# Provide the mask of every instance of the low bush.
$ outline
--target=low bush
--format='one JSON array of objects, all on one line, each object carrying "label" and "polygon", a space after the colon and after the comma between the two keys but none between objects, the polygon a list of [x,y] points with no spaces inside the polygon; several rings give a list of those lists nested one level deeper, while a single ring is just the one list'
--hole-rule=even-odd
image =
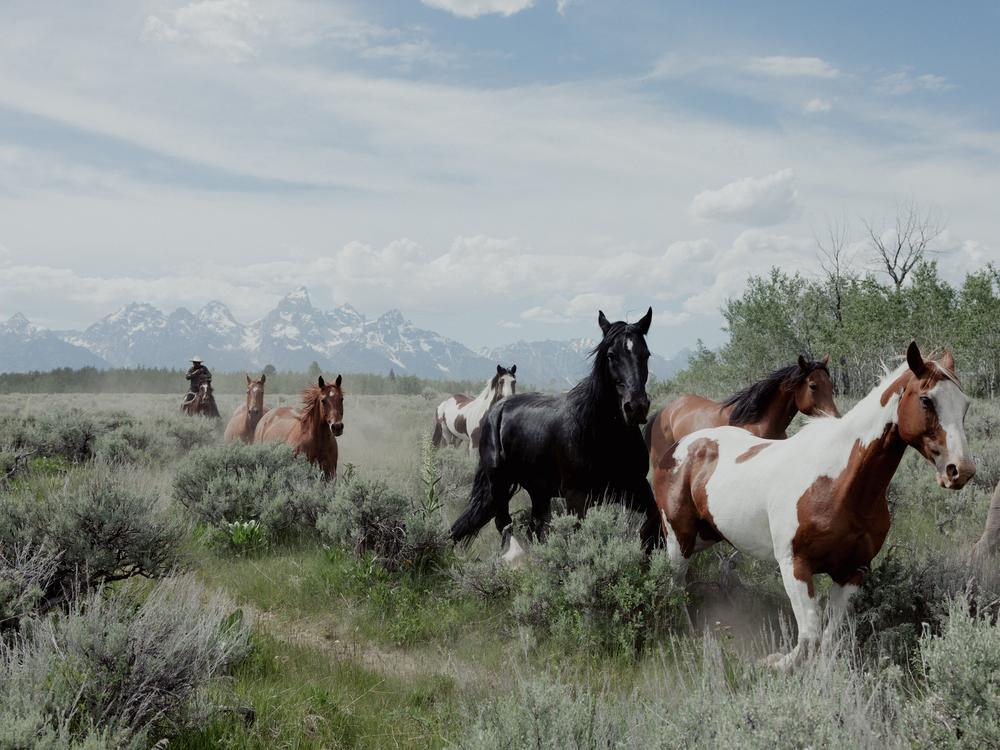
[{"label": "low bush", "polygon": [[355,472],[350,478],[339,482],[334,498],[319,520],[318,526],[322,534],[331,542],[352,551],[359,558],[370,554],[380,566],[392,571],[410,570],[423,571],[440,566],[449,554],[451,545],[436,501],[430,505],[412,501],[404,495],[391,490],[382,482],[365,480]]},{"label": "low bush", "polygon": [[905,716],[908,731],[915,746],[945,748],[983,748],[1000,746],[1000,627],[988,617],[970,614],[971,604],[964,596],[958,596],[951,603],[943,624],[941,636],[926,634],[920,641],[920,660],[926,684],[922,697],[909,706]]},{"label": "low bush", "polygon": [[67,613],[24,621],[21,630],[0,649],[0,747],[146,747],[160,735],[173,733],[186,722],[189,703],[213,678],[220,676],[247,653],[250,623],[229,599],[217,593],[211,595],[192,578],[183,577],[161,581],[144,597],[137,587],[126,587],[108,596],[97,591],[75,601]]},{"label": "low bush", "polygon": [[0,630],[16,625],[22,616],[33,611],[46,592],[56,574],[60,555],[40,545],[34,545],[29,542],[16,541],[9,547],[5,545],[0,548]]},{"label": "low bush", "polygon": [[501,559],[494,557],[482,560],[472,560],[455,566],[452,570],[452,577],[458,589],[485,601],[502,601],[510,598],[515,591],[519,580],[517,573]]},{"label": "low bush", "polygon": [[636,526],[619,506],[594,507],[581,522],[569,515],[557,516],[553,521],[546,541],[533,546],[525,584],[514,600],[514,616],[542,636],[562,640],[576,648],[596,648],[630,652],[639,649],[655,634],[664,632],[684,621],[686,598],[683,587],[676,585],[666,553],[658,550],[647,558],[641,547]]},{"label": "low bush", "polygon": [[158,577],[177,567],[187,527],[159,502],[158,493],[140,472],[96,461],[91,467],[64,478],[49,477],[0,495],[0,549],[45,549],[45,554],[57,558],[54,573],[44,587],[44,598],[48,604],[61,600],[76,590],[106,582],[135,576]]},{"label": "low bush", "polygon": [[173,453],[169,440],[147,424],[126,424],[119,427],[98,437],[94,446],[94,455],[109,462],[135,464],[154,464],[163,461]]},{"label": "low bush", "polygon": [[97,414],[86,413],[78,409],[70,409],[63,412],[49,414],[24,416],[6,415],[0,417],[0,433],[14,450],[51,458],[62,458],[71,462],[80,462],[90,459],[94,454],[95,445],[99,436],[131,421],[127,415],[116,412]]},{"label": "low bush", "polygon": [[232,523],[257,521],[265,537],[272,542],[285,542],[313,533],[320,512],[327,504],[334,485],[323,479],[322,474],[303,457],[294,455],[290,446],[274,443],[247,445],[239,442],[195,450],[188,454],[178,467],[173,484],[174,497],[201,523],[215,530],[228,531]]}]

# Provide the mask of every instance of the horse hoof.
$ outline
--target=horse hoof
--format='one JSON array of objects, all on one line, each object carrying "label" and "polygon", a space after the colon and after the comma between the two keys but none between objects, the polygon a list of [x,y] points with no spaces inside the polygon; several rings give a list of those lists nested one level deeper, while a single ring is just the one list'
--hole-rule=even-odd
[{"label": "horse hoof", "polygon": [[761,664],[777,672],[784,673],[790,672],[794,666],[795,662],[795,658],[793,654],[772,653],[761,660]]}]

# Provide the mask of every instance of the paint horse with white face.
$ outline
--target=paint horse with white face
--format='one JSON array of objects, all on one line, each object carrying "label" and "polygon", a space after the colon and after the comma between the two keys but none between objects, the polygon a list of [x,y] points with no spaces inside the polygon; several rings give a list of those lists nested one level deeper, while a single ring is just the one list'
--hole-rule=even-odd
[{"label": "paint horse with white face", "polygon": [[667,549],[679,577],[684,578],[691,555],[721,540],[760,560],[777,562],[798,625],[798,642],[790,654],[773,654],[765,661],[779,669],[789,669],[820,644],[821,620],[812,577],[823,573],[832,577],[827,629],[832,631],[884,541],[891,523],[885,492],[909,445],[935,466],[941,487],[958,490],[976,473],[968,450],[963,420],[969,403],[955,375],[953,357],[947,353],[938,361],[925,361],[915,343],[911,343],[905,361],[841,419],[814,419],[787,440],[768,440],[731,426],[700,430],[685,437],[660,462],[669,479],[658,489],[656,499],[667,541]]},{"label": "paint horse with white face", "polygon": [[236,409],[227,426],[224,435],[224,442],[230,442],[238,440],[248,444],[253,443],[254,433],[257,425],[266,410],[263,404],[266,375],[262,374],[258,380],[254,380],[246,374],[247,389],[245,402]]},{"label": "paint horse with white face", "polygon": [[516,364],[507,369],[498,364],[496,375],[491,378],[480,393],[474,399],[462,394],[455,394],[439,404],[436,411],[436,420],[432,440],[435,447],[445,443],[457,444],[463,440],[469,440],[469,455],[477,455],[483,424],[491,407],[500,400],[516,393]]}]

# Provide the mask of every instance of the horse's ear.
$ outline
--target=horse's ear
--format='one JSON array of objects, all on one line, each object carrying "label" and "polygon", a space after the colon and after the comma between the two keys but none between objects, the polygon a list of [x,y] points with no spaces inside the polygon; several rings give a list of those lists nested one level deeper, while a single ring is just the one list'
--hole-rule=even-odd
[{"label": "horse's ear", "polygon": [[501,365],[499,364],[497,364],[497,374],[499,375],[503,373],[503,369]]},{"label": "horse's ear", "polygon": [[611,325],[607,319],[603,311],[599,310],[598,323],[602,331],[602,333],[606,335]]},{"label": "horse's ear", "polygon": [[652,309],[650,306],[647,312],[636,324],[644,336],[648,334],[652,319]]},{"label": "horse's ear", "polygon": [[822,363],[824,366],[828,366],[830,359],[830,353],[825,353],[823,359],[822,358]]},{"label": "horse's ear", "polygon": [[911,371],[918,377],[923,377],[926,371],[926,365],[918,347],[915,341],[911,341],[906,354],[908,364]]},{"label": "horse's ear", "polygon": [[803,355],[800,354],[798,357],[798,365],[803,372],[808,371],[808,364]]},{"label": "horse's ear", "polygon": [[248,387],[251,384],[252,380],[248,373],[247,375],[246,373],[246,379]]},{"label": "horse's ear", "polygon": [[335,381],[335,386],[339,388],[341,387],[342,379],[342,375],[340,374],[339,373]]},{"label": "horse's ear", "polygon": [[325,383],[324,378],[320,375],[317,382],[319,388],[321,389],[325,388]]},{"label": "horse's ear", "polygon": [[515,375],[516,373],[516,364],[515,364],[511,366],[510,371],[509,371],[511,375]]},{"label": "horse's ear", "polygon": [[260,380],[260,383],[263,385],[266,381],[266,373],[262,373]]},{"label": "horse's ear", "polygon": [[946,369],[951,372],[953,372],[955,367],[953,355],[950,351],[946,351],[939,361],[939,364]]}]

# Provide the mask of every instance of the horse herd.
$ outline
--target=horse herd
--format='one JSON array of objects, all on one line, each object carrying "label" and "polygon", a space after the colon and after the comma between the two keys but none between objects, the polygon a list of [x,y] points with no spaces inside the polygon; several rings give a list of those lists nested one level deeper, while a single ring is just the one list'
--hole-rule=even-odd
[{"label": "horse herd", "polygon": [[[969,402],[961,387],[951,354],[925,360],[914,341],[900,364],[843,416],[835,406],[827,356],[818,362],[799,359],[720,403],[693,395],[682,396],[649,417],[647,336],[652,319],[652,309],[636,323],[611,322],[599,311],[602,339],[592,352],[591,372],[565,394],[516,393],[516,367],[501,367],[476,398],[455,394],[436,408],[434,444],[466,440],[479,460],[468,505],[450,528],[453,540],[465,544],[493,519],[507,553],[522,549],[514,538],[509,503],[518,488],[527,491],[531,506],[528,534],[544,539],[553,497],[563,497],[569,510],[582,516],[590,502],[619,501],[641,515],[640,539],[647,550],[663,544],[682,582],[693,555],[722,540],[751,557],[777,563],[798,627],[798,642],[789,654],[772,654],[766,661],[780,670],[792,668],[832,632],[886,538],[891,520],[885,492],[909,445],[934,467],[940,487],[958,490],[976,473],[963,426]],[[333,477],[336,472],[336,439],[343,431],[343,396],[340,376],[332,386],[320,380],[305,391],[302,409],[282,408],[263,413],[263,380],[247,380],[247,401],[230,420],[226,439],[288,441]],[[824,630],[813,578],[822,573],[832,578],[827,624]],[[789,439],[785,431],[798,412],[811,418]]]}]

